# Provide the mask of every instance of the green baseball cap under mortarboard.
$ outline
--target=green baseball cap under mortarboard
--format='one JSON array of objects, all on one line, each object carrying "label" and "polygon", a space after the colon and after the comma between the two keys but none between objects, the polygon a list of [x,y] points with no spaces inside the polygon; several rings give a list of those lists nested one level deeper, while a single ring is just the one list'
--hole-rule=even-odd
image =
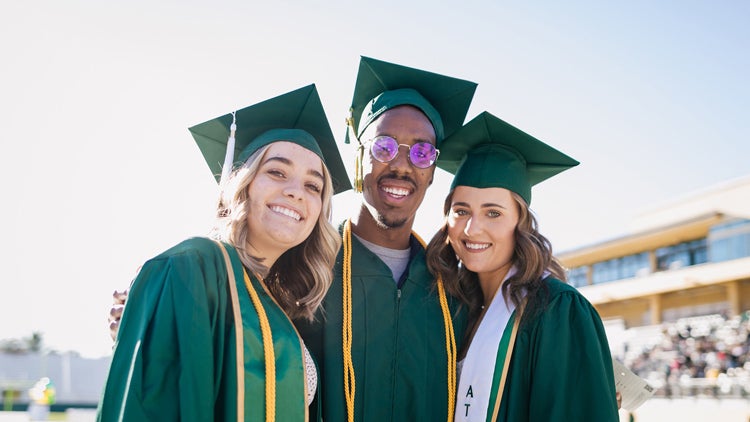
[{"label": "green baseball cap under mortarboard", "polygon": [[567,169],[579,164],[579,162],[559,151],[487,112],[483,112],[449,137],[442,144],[437,166],[455,175],[451,187],[451,191],[457,186],[467,186],[479,188],[499,187],[507,189],[520,195],[529,205],[531,201],[531,187]]},{"label": "green baseball cap under mortarboard", "polygon": [[[276,141],[289,141],[302,146],[317,154],[325,163],[333,180],[334,193],[339,193],[351,188],[348,176],[322,105],[315,84],[304,87],[239,110],[235,112],[236,127],[233,168],[239,166],[256,151],[262,147]],[[189,128],[211,171],[219,182],[234,116],[230,113]]]},{"label": "green baseball cap under mortarboard", "polygon": [[[436,133],[436,140],[438,147],[443,139],[462,126],[477,86],[476,83],[365,57],[361,57],[350,113],[349,123],[358,138],[371,123],[384,112],[392,108],[403,105],[410,105],[418,108],[431,120]],[[350,143],[349,131],[347,131],[345,142]]]}]

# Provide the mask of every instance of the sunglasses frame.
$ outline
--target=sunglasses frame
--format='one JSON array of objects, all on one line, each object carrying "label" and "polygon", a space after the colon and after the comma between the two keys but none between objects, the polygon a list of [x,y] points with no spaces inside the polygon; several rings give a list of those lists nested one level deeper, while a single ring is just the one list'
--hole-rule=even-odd
[{"label": "sunglasses frame", "polygon": [[[406,147],[408,151],[407,155],[409,163],[418,169],[427,169],[435,165],[439,156],[440,150],[432,144],[428,142],[418,142],[412,145],[400,144],[393,136],[381,135],[373,138],[367,141],[370,144],[369,149],[371,156],[380,162],[385,164],[394,160],[398,155],[402,146]],[[416,164],[412,159],[411,153],[413,147],[420,145],[421,144],[429,145],[435,150],[435,155],[431,163],[425,167],[422,167]],[[392,158],[386,161],[384,161],[377,157],[373,150],[377,140],[384,138],[391,139],[396,143],[396,152]]]}]

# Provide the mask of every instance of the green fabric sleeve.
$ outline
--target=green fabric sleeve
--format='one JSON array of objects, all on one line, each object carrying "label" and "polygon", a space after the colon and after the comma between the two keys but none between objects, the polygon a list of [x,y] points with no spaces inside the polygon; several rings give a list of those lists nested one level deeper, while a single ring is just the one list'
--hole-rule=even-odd
[{"label": "green fabric sleeve", "polygon": [[230,334],[226,311],[227,293],[218,287],[216,280],[227,278],[217,254],[201,254],[201,248],[190,247],[190,240],[145,263],[133,284],[121,323],[112,362],[98,416],[101,421],[119,420],[126,421],[164,420],[202,421],[215,419],[215,406],[231,412],[232,406],[216,402],[220,380],[218,376],[225,348],[230,341],[225,337]]},{"label": "green fabric sleeve", "polygon": [[[536,331],[532,334],[529,366],[531,379],[529,391],[529,421],[619,421],[614,388],[614,378],[609,347],[599,315],[583,296],[574,291],[566,291],[557,295],[540,317]],[[513,357],[523,358],[524,350],[516,350],[522,354]]]}]

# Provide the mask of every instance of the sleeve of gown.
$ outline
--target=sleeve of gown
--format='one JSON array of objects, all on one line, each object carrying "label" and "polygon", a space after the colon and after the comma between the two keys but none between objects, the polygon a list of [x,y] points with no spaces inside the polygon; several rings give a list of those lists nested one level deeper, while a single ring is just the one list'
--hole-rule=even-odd
[{"label": "sleeve of gown", "polygon": [[540,317],[533,355],[529,403],[530,421],[580,421],[619,422],[614,386],[614,377],[609,347],[604,329],[598,314],[586,299],[573,292],[566,292],[557,296]]},{"label": "sleeve of gown", "polygon": [[216,380],[214,375],[221,355],[215,348],[223,344],[222,331],[216,329],[218,318],[216,271],[212,265],[206,265],[199,255],[189,252],[154,258],[145,264],[133,284],[122,319],[110,369],[99,409],[98,419],[102,421],[130,421],[163,420],[201,421],[212,420]]}]

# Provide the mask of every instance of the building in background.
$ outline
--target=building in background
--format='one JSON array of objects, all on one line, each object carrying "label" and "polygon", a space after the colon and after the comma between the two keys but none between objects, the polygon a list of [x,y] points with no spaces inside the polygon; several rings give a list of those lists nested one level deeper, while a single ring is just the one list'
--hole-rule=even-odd
[{"label": "building in background", "polygon": [[59,353],[37,352],[35,353],[0,353],[0,390],[2,390],[3,406],[2,410],[24,410],[34,401],[30,392],[39,381],[46,378],[54,385],[54,401],[49,404],[52,410],[63,410],[69,408],[96,408],[102,393],[102,389],[108,373],[111,356],[94,359],[82,357],[73,352]]},{"label": "building in background", "polygon": [[628,327],[657,324],[686,317],[718,313],[734,316],[750,308],[750,177],[731,181],[671,202],[642,216],[635,222],[632,234],[559,254],[559,258],[569,270],[569,282],[578,288],[596,307],[603,319],[622,318]]},{"label": "building in background", "polygon": [[746,397],[750,394],[750,266],[750,176],[720,184],[671,201],[637,218],[627,235],[557,254],[568,271],[569,281],[595,306],[605,323],[613,354],[645,378],[653,382],[666,396],[707,394],[717,396],[724,393]]}]

